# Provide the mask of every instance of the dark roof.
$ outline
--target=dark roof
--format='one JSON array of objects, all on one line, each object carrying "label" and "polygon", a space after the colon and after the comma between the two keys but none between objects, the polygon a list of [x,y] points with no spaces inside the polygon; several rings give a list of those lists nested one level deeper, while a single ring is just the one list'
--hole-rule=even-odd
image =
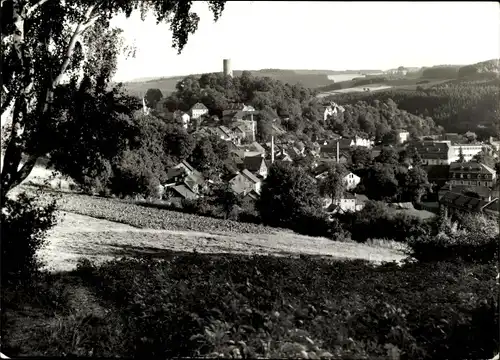
[{"label": "dark roof", "polygon": [[183,164],[183,165],[191,171],[195,171],[194,167],[186,160],[183,160],[179,165]]},{"label": "dark roof", "polygon": [[195,193],[189,189],[186,185],[182,184],[180,185],[179,185],[168,188],[177,193],[182,197],[186,199],[194,199],[197,197]]},{"label": "dark roof", "polygon": [[452,192],[447,192],[440,198],[440,202],[460,209],[472,211],[481,211],[479,210],[490,202],[486,201],[461,194]]},{"label": "dark roof", "polygon": [[450,171],[468,172],[468,171],[484,173],[489,174],[494,174],[495,170],[492,169],[485,165],[481,163],[473,162],[467,162],[463,163],[455,162],[450,164]]},{"label": "dark roof", "polygon": [[449,177],[449,169],[450,169],[449,165],[427,165],[422,167],[427,173],[429,181],[430,180],[446,179],[446,181]]},{"label": "dark roof", "polygon": [[479,196],[484,197],[488,197],[491,195],[491,191],[488,187],[482,186],[457,185],[446,184],[438,191],[445,192],[462,193],[466,190],[469,190],[477,193]]},{"label": "dark roof", "polygon": [[450,147],[448,143],[442,142],[425,141],[423,142],[418,142],[413,144],[420,155],[423,159],[448,159]]},{"label": "dark roof", "polygon": [[347,192],[348,193],[345,193],[342,197],[342,199],[356,199],[355,195],[352,194]]},{"label": "dark roof", "polygon": [[253,157],[246,157],[243,159],[243,163],[244,167],[250,171],[254,172],[259,171],[261,166],[262,162],[264,162],[264,158],[260,156],[255,156]]},{"label": "dark roof", "polygon": [[186,170],[183,168],[172,168],[167,170],[167,181],[168,181],[178,176],[184,175],[186,174]]}]

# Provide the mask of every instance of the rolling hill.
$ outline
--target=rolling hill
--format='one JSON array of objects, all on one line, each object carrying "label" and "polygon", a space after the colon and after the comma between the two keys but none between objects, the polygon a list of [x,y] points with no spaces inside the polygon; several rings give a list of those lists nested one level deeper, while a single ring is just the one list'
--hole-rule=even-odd
[{"label": "rolling hill", "polygon": [[[318,88],[333,84],[335,82],[327,77],[330,75],[351,74],[369,74],[382,72],[379,70],[345,70],[341,71],[325,70],[294,70],[272,69],[260,69],[262,70],[250,71],[254,76],[268,77],[288,83],[293,84],[301,83],[303,85],[310,88]],[[175,89],[176,84],[186,76],[176,76],[147,80],[143,80],[124,82],[123,84],[130,94],[138,96],[142,96],[149,88],[157,88],[161,90],[164,96],[171,94]],[[237,70],[233,71],[233,76],[240,76],[244,70]],[[194,74],[190,76],[198,77],[202,75],[201,74]]]}]

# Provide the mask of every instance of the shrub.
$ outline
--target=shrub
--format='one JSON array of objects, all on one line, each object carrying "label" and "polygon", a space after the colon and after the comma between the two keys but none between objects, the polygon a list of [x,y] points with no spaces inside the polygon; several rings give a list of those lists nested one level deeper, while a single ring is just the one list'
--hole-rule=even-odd
[{"label": "shrub", "polygon": [[462,233],[450,234],[440,233],[436,236],[428,235],[417,237],[411,237],[408,242],[410,248],[408,255],[422,262],[451,261],[461,261],[483,263],[489,263],[495,261],[498,255],[498,241],[497,236],[489,237],[479,233],[472,233],[460,232]]},{"label": "shrub", "polygon": [[498,345],[498,317],[494,315],[497,303],[493,295],[495,270],[492,266],[458,263],[406,264],[402,266],[391,263],[377,267],[362,261],[335,262],[305,257],[298,259],[260,256],[208,255],[175,255],[166,260],[126,259],[112,261],[98,267],[86,264],[85,277],[102,298],[112,303],[125,321],[125,348],[115,349],[122,354],[151,357],[214,357],[222,354],[226,357],[304,357],[315,358],[319,357],[348,359],[389,358],[389,353],[398,353],[402,359],[490,358]]},{"label": "shrub", "polygon": [[56,222],[55,210],[56,208],[56,202],[54,198],[50,199],[44,198],[40,192],[36,196],[28,195],[25,193],[18,194],[17,199],[7,199],[2,206],[1,222],[2,252],[1,270],[3,283],[23,283],[32,279],[32,277],[38,274],[42,264],[38,258],[36,253],[44,244],[46,233]]}]

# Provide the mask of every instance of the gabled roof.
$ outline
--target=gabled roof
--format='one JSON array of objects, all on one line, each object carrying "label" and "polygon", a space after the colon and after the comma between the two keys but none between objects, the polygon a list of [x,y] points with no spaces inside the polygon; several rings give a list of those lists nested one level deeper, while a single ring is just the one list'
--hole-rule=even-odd
[{"label": "gabled roof", "polygon": [[478,211],[490,202],[487,201],[452,192],[447,192],[440,198],[439,202],[459,208],[465,210],[474,211],[472,210]]},{"label": "gabled roof", "polygon": [[245,157],[243,161],[243,163],[244,167],[250,171],[254,172],[259,171],[261,166],[264,161],[264,158],[260,156],[255,156],[251,157]]},{"label": "gabled roof", "polygon": [[360,194],[355,194],[356,200],[356,204],[359,205],[366,203],[369,199],[366,195]]},{"label": "gabled roof", "polygon": [[260,181],[260,179],[259,179],[249,171],[246,169],[245,169],[240,173],[249,179],[251,181],[255,183],[261,182]]},{"label": "gabled roof", "polygon": [[167,181],[168,181],[178,176],[184,175],[186,174],[186,170],[184,168],[180,167],[175,167],[167,170]]},{"label": "gabled roof", "polygon": [[220,127],[219,125],[219,129],[223,132],[228,136],[232,136],[233,134],[231,130],[225,126],[221,125]]},{"label": "gabled roof", "polygon": [[177,166],[183,165],[188,169],[191,171],[195,171],[194,167],[186,160],[182,160],[180,164]]},{"label": "gabled roof", "polygon": [[465,162],[463,163],[455,162],[450,164],[450,171],[453,171],[466,172],[468,171],[477,172],[492,174],[496,174],[495,170],[492,169],[484,164],[475,162]]},{"label": "gabled roof", "polygon": [[194,105],[193,106],[190,110],[208,110],[208,108],[202,103],[199,102]]},{"label": "gabled roof", "polygon": [[492,191],[487,187],[483,186],[457,185],[447,184],[443,186],[442,186],[439,191],[441,192],[445,192],[462,193],[466,190],[469,190],[475,192],[480,196],[486,198],[490,196]]},{"label": "gabled roof", "polygon": [[342,199],[356,200],[354,199],[356,199],[355,195],[354,195],[350,193],[346,192],[342,197]]},{"label": "gabled roof", "polygon": [[177,193],[182,197],[186,199],[193,199],[197,198],[196,194],[187,187],[186,185],[182,184],[181,185],[177,185],[169,188]]}]

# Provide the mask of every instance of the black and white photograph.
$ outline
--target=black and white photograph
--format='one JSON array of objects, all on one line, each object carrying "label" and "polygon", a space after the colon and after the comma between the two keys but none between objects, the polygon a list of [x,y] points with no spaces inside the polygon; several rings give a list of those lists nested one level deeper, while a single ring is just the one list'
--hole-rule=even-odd
[{"label": "black and white photograph", "polygon": [[0,311],[0,358],[42,357],[163,359],[176,358],[277,359],[500,360],[500,216],[500,3],[492,1],[210,1],[164,0],[1,0],[1,24]]}]

